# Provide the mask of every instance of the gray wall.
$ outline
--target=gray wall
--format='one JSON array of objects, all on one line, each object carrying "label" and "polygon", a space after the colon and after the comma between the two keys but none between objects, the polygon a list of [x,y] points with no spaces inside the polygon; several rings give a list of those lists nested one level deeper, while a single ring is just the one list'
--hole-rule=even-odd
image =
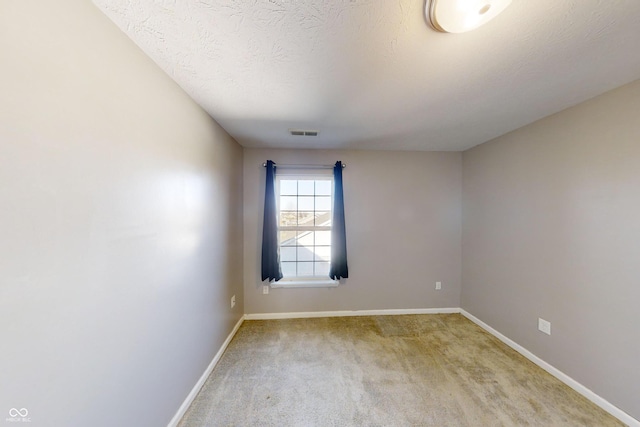
[{"label": "gray wall", "polygon": [[[640,420],[640,311],[637,306],[640,298],[640,81],[627,85],[463,153],[463,272],[462,307],[634,417]],[[537,331],[538,316],[552,322],[552,336]]]},{"label": "gray wall", "polygon": [[[244,149],[244,264],[246,313],[426,308],[458,307],[460,291],[461,227],[461,153],[425,152],[274,150]],[[272,289],[269,295],[262,295],[260,276],[260,255],[265,173],[262,164],[267,158],[279,163],[332,164],[339,159],[347,164],[344,174],[347,244],[350,278],[338,288],[294,289]],[[443,281],[443,290],[435,291],[435,281]]]},{"label": "gray wall", "polygon": [[[242,224],[238,214],[242,209],[242,149],[96,8],[85,0],[57,1],[3,1],[0,7],[0,276],[0,419],[8,418],[9,408],[28,408],[32,426],[160,426],[168,423],[243,313],[242,260]],[[239,305],[230,310],[230,296],[235,293]]]}]

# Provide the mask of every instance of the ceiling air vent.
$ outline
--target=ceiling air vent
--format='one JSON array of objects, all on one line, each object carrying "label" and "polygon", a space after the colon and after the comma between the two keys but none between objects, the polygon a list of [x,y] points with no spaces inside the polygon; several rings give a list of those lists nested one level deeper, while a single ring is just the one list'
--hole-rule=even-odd
[{"label": "ceiling air vent", "polygon": [[305,130],[293,129],[289,129],[290,134],[293,136],[316,136],[318,135],[318,131],[314,130]]}]

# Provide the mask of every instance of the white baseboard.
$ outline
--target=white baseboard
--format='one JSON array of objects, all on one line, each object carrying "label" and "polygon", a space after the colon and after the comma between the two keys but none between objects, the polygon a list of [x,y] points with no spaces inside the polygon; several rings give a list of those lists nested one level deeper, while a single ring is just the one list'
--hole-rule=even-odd
[{"label": "white baseboard", "polygon": [[233,329],[224,342],[219,350],[215,355],[210,363],[198,381],[180,407],[169,423],[167,427],[177,427],[180,421],[193,401],[218,362],[239,328],[242,324],[246,316],[242,316],[236,324]]},{"label": "white baseboard", "polygon": [[640,427],[640,422],[572,378],[543,360],[490,326],[463,309],[460,309],[460,313],[467,318],[531,361],[567,385],[607,412],[626,424],[630,427]]},{"label": "white baseboard", "polygon": [[428,309],[385,309],[379,310],[329,311],[307,312],[271,313],[265,313],[245,314],[245,320],[258,320],[281,319],[330,317],[370,316],[391,315],[426,314],[439,314],[460,313],[460,308],[430,308]]}]

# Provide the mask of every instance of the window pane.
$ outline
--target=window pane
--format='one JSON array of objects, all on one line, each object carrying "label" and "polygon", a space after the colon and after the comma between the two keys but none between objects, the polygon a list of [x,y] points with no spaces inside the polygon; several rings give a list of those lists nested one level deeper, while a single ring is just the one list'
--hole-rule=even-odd
[{"label": "window pane", "polygon": [[329,197],[332,193],[332,181],[328,180],[321,180],[315,182],[315,194],[318,195],[329,195]]},{"label": "window pane", "polygon": [[282,226],[296,226],[297,224],[297,216],[295,211],[281,211],[280,214],[280,218],[279,225]]},{"label": "window pane", "polygon": [[280,180],[280,194],[283,195],[296,195],[297,193],[297,181],[295,180]]},{"label": "window pane", "polygon": [[[332,204],[333,182],[329,177],[317,179],[306,177],[302,179],[292,179],[279,179],[279,193],[278,197],[279,207],[278,221],[280,227],[330,227],[332,220]],[[303,231],[295,230],[279,230],[281,267],[284,277],[288,278],[299,277],[303,278],[316,276],[327,277],[330,269],[331,247],[331,231]]]},{"label": "window pane", "polygon": [[280,204],[279,209],[282,210],[293,210],[293,211],[297,210],[297,197],[293,196],[281,196],[280,199]]},{"label": "window pane", "polygon": [[293,230],[295,231],[280,231],[280,245],[283,246],[287,246],[296,245],[297,241],[296,242],[296,237],[297,231]]},{"label": "window pane", "polygon": [[298,195],[314,195],[314,181],[312,180],[302,180],[298,181]]},{"label": "window pane", "polygon": [[331,197],[329,196],[316,196],[315,199],[315,210],[322,211],[330,211],[331,209]]},{"label": "window pane", "polygon": [[283,262],[292,261],[296,262],[296,247],[292,246],[287,246],[289,247],[281,247],[280,249],[280,253],[281,261]]},{"label": "window pane", "polygon": [[284,277],[295,277],[296,275],[296,263],[294,262],[281,262],[281,269]]},{"label": "window pane", "polygon": [[316,231],[315,234],[315,244],[320,245],[330,246],[331,244],[331,231]]},{"label": "window pane", "polygon": [[300,261],[313,261],[314,259],[313,247],[308,247],[301,246],[297,247],[297,256],[298,256],[297,260]]},{"label": "window pane", "polygon": [[297,265],[298,269],[297,274],[299,276],[312,276],[314,275],[313,268],[314,263],[312,262],[298,262]]},{"label": "window pane", "polygon": [[298,212],[298,221],[297,225],[302,226],[313,226],[314,224],[314,218],[315,216],[313,212]]},{"label": "window pane", "polygon": [[330,261],[331,257],[331,248],[328,246],[316,246],[314,247],[315,259],[317,261]]},{"label": "window pane", "polygon": [[315,223],[316,226],[330,226],[332,217],[331,216],[331,212],[316,212],[316,216]]},{"label": "window pane", "polygon": [[328,262],[316,262],[315,265],[315,275],[318,276],[328,276],[329,274],[330,267],[330,263]]},{"label": "window pane", "polygon": [[303,246],[314,246],[314,232],[309,231],[305,231],[303,232],[298,232],[298,245]]},{"label": "window pane", "polygon": [[298,209],[302,211],[310,211],[314,210],[314,197],[306,196],[302,196],[298,198]]}]

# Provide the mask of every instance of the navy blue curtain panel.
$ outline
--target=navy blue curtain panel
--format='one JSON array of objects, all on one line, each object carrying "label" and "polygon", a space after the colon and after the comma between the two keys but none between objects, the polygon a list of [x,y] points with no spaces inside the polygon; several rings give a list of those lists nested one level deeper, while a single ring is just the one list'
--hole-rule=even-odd
[{"label": "navy blue curtain panel", "polygon": [[279,253],[278,240],[275,186],[275,179],[276,167],[274,161],[268,160],[266,167],[266,179],[263,224],[262,253],[262,280],[272,280],[279,281],[283,276],[281,270]]},{"label": "navy blue curtain panel", "polygon": [[343,185],[342,174],[343,169],[342,164],[339,160],[333,168],[334,180],[334,200],[332,225],[331,263],[329,277],[336,280],[343,278],[348,278],[347,252],[346,243],[346,233],[344,207]]}]

